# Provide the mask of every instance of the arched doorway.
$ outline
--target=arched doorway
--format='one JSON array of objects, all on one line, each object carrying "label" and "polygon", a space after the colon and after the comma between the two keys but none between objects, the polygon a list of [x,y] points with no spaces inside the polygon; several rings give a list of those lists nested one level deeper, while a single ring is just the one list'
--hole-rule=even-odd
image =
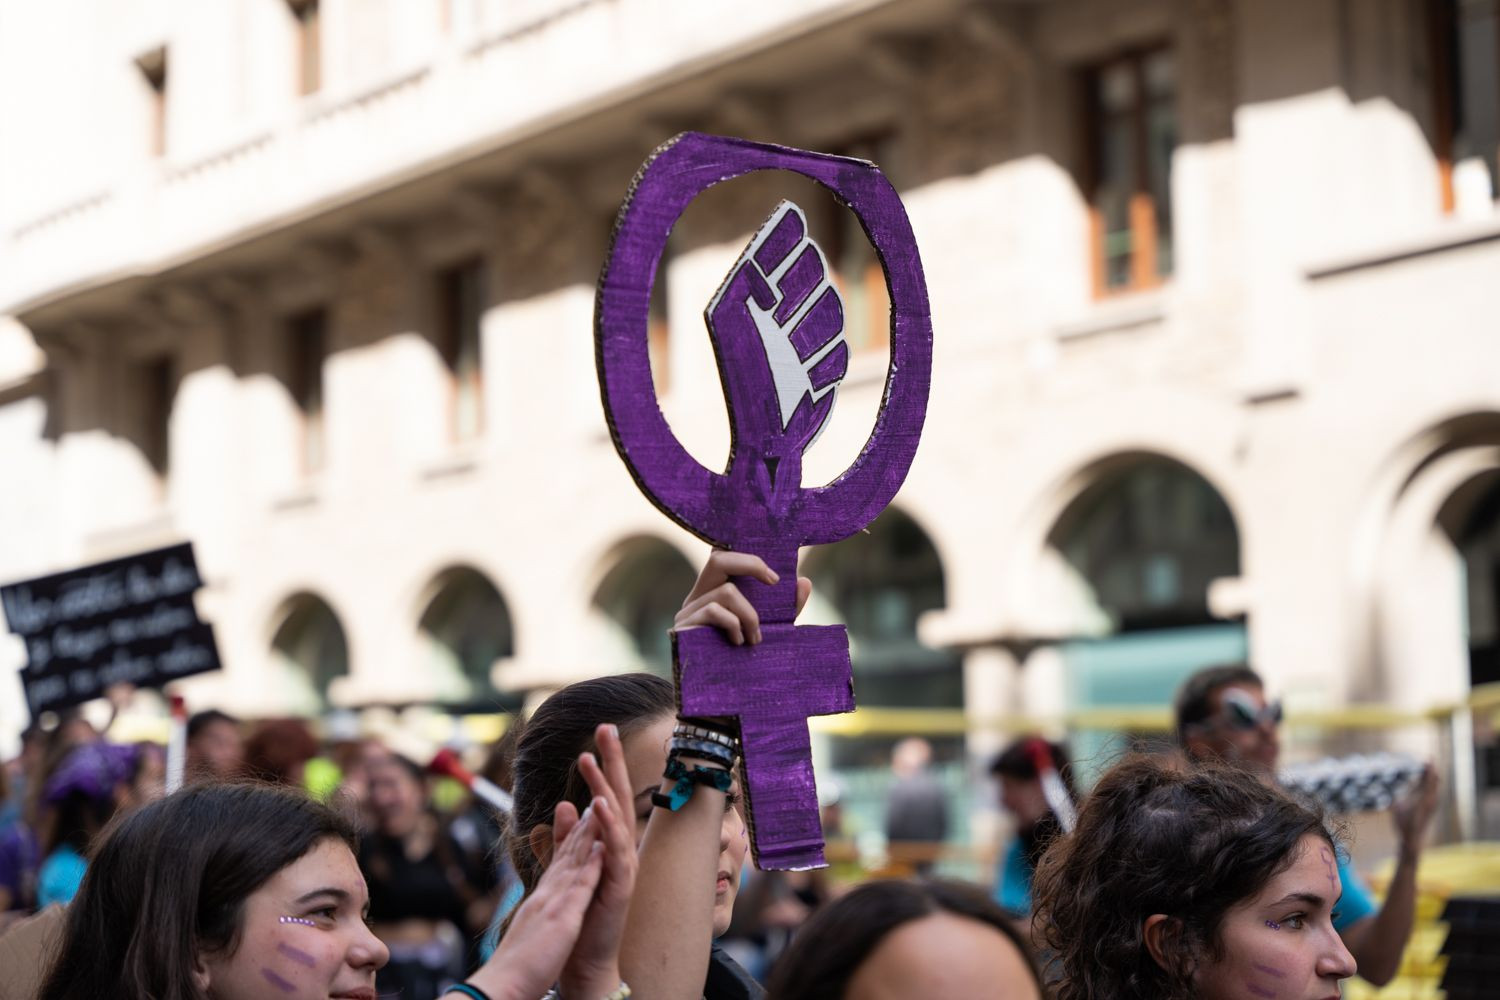
[{"label": "arched doorway", "polygon": [[[1463,569],[1464,619],[1470,690],[1485,685],[1500,685],[1500,469],[1492,469],[1473,478],[1458,491],[1446,507],[1442,520],[1461,559]],[[1491,839],[1500,828],[1500,731],[1494,711],[1474,711],[1467,720],[1474,746],[1473,777],[1474,790],[1472,836]],[[1462,776],[1463,768],[1455,768],[1455,779]]]},{"label": "arched doorway", "polygon": [[511,616],[502,595],[486,576],[471,568],[458,567],[441,574],[433,587],[434,595],[421,616],[418,629],[423,640],[425,668],[429,673],[435,700],[454,708],[472,708],[477,711],[494,711],[504,700],[492,683],[492,671],[497,661],[514,655],[514,640]]},{"label": "arched doorway", "polygon": [[327,709],[329,688],[334,680],[349,673],[348,648],[344,630],[336,614],[324,600],[310,592],[292,596],[283,606],[281,621],[274,634],[271,645],[273,666],[286,693],[287,710],[317,715]]},{"label": "arched doorway", "polygon": [[670,678],[672,674],[670,630],[676,614],[696,579],[696,570],[676,548],[657,538],[638,538],[617,547],[614,562],[597,587],[591,601],[598,646],[607,668],[623,671],[646,670]]},{"label": "arched doorway", "polygon": [[[801,620],[805,623],[842,623],[848,628],[857,704],[867,720],[883,709],[963,709],[964,701],[962,658],[955,651],[926,646],[918,637],[918,621],[925,613],[946,607],[946,580],[942,559],[927,532],[905,512],[890,507],[869,526],[868,532],[810,551],[802,571],[813,580],[813,596]],[[826,763],[837,772],[844,834],[860,839],[885,830],[892,777],[893,748],[905,734],[878,728],[870,732],[815,736],[814,749],[821,770]],[[946,791],[949,841],[965,842],[970,831],[960,817],[968,816],[971,787],[965,776],[964,739],[959,735],[927,736],[932,753],[931,773]],[[827,789],[820,770],[820,794]]]},{"label": "arched doorway", "polygon": [[928,535],[915,521],[897,509],[888,509],[863,533],[811,552],[803,571],[813,579],[813,602],[804,617],[807,621],[840,622],[848,627],[858,703],[862,706],[960,708],[964,705],[961,658],[953,651],[928,647],[918,639],[917,623],[922,614],[945,607],[945,583],[943,565]]},{"label": "arched doorway", "polygon": [[[1203,666],[1248,659],[1244,621],[1221,621],[1209,610],[1209,586],[1218,579],[1239,577],[1240,545],[1234,518],[1225,500],[1208,481],[1185,465],[1156,455],[1123,456],[1101,466],[1097,478],[1066,509],[1047,538],[1053,562],[1067,581],[1057,619],[1067,624],[1060,649],[1065,663],[1068,703],[1073,710],[1168,704],[1181,680]],[[1127,745],[1165,741],[1163,736],[1102,729],[1077,733],[1073,754],[1086,781]]]}]

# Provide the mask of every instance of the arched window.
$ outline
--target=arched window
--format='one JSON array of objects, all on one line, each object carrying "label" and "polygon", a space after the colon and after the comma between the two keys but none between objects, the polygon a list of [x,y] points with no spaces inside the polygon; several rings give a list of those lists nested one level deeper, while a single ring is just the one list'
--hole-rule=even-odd
[{"label": "arched window", "polygon": [[1052,533],[1051,542],[1084,584],[1109,633],[1130,632],[1213,622],[1207,602],[1207,588],[1214,579],[1239,575],[1239,541],[1233,518],[1224,500],[1208,482],[1184,466],[1161,458],[1143,458],[1101,478],[1071,504]]},{"label": "arched window", "polygon": [[858,701],[860,705],[912,707],[963,707],[962,667],[957,653],[923,646],[916,633],[919,616],[945,605],[944,571],[936,550],[922,528],[900,510],[889,509],[873,522],[868,531],[811,553],[806,570],[814,581],[814,605],[808,609],[807,621],[843,622],[849,630]]},{"label": "arched window", "polygon": [[485,705],[492,708],[499,696],[492,683],[492,670],[497,661],[514,655],[514,641],[510,614],[502,595],[484,575],[470,568],[457,568],[444,573],[438,580],[435,594],[421,617],[418,627],[427,648],[427,665],[437,700],[451,703]]},{"label": "arched window", "polygon": [[[1204,666],[1248,659],[1244,622],[1217,620],[1209,609],[1208,588],[1215,579],[1239,577],[1241,551],[1234,519],[1224,499],[1205,479],[1184,465],[1156,456],[1131,456],[1116,461],[1066,509],[1049,536],[1049,545],[1069,576],[1068,599],[1072,606],[1059,615],[1070,635],[1060,646],[1066,665],[1069,700],[1073,709],[1167,705],[1183,679]],[[1102,767],[1117,750],[1143,738],[1148,744],[1166,742],[1165,735],[1116,733],[1095,730],[1075,736],[1074,757],[1086,775]]]},{"label": "arched window", "polygon": [[592,604],[605,623],[609,636],[607,644],[612,662],[605,665],[623,670],[648,670],[670,678],[672,669],[670,631],[675,616],[696,579],[696,570],[674,547],[655,539],[637,539],[623,546],[614,565],[605,576],[595,593]]},{"label": "arched window", "polygon": [[291,598],[285,605],[282,620],[272,640],[272,656],[285,682],[292,711],[319,712],[327,708],[329,686],[334,679],[349,674],[348,649],[344,631],[336,615],[327,603],[317,596],[304,593]]}]

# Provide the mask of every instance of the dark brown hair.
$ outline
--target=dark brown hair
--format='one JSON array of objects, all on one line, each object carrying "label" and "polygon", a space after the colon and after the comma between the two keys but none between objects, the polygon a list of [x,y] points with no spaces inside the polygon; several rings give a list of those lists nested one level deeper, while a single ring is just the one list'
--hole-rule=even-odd
[{"label": "dark brown hair", "polygon": [[[1104,775],[1085,799],[1075,830],[1049,847],[1034,878],[1035,925],[1054,954],[1049,963],[1057,973],[1056,1000],[1192,1000],[1194,973],[1201,963],[1223,959],[1220,929],[1226,911],[1257,893],[1295,861],[1301,840],[1310,833],[1335,846],[1320,814],[1242,769],[1211,762],[1188,769],[1165,758],[1139,756],[1126,759]],[[1168,968],[1160,966],[1146,949],[1142,925],[1152,914],[1165,914],[1174,920]]]},{"label": "dark brown hair", "polygon": [[1003,911],[979,888],[960,882],[940,880],[922,881],[878,880],[865,883],[818,911],[801,930],[775,966],[766,991],[770,1000],[841,1000],[857,970],[887,935],[906,923],[934,914],[949,913],[992,926],[1018,949],[1041,991],[1041,985],[1029,952]]},{"label": "dark brown hair", "polygon": [[1247,684],[1264,689],[1263,679],[1246,664],[1224,664],[1202,668],[1183,681],[1174,698],[1174,712],[1175,730],[1179,746],[1186,748],[1189,730],[1204,723],[1214,711],[1213,699],[1219,689],[1234,684]]},{"label": "dark brown hair", "polygon": [[529,836],[535,826],[551,823],[554,807],[566,799],[582,810],[590,799],[589,789],[578,770],[577,759],[584,751],[597,752],[593,734],[598,725],[608,723],[618,726],[622,740],[650,722],[676,711],[675,691],[671,682],[650,673],[629,673],[582,681],[565,687],[547,698],[526,722],[517,742],[514,760],[514,806],[507,834],[510,857],[527,893],[533,889],[543,870],[530,849]]},{"label": "dark brown hair", "polygon": [[62,944],[37,1000],[208,1000],[191,973],[198,958],[205,954],[232,954],[239,943],[244,901],[275,874],[327,839],[339,840],[355,850],[355,833],[349,822],[326,807],[293,790],[253,784],[203,784],[191,786],[128,815],[106,830],[67,914]]},{"label": "dark brown hair", "polygon": [[292,774],[295,768],[318,755],[320,746],[306,723],[300,719],[274,719],[261,722],[245,742],[242,769],[243,776],[252,780],[294,785]]}]

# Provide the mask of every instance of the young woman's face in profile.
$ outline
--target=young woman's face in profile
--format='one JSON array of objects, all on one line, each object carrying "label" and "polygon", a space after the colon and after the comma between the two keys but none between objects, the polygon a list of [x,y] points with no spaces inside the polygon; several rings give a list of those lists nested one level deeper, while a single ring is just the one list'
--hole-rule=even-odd
[{"label": "young woman's face in profile", "polygon": [[938,997],[982,997],[997,1000],[1040,1000],[1040,993],[1021,953],[1009,939],[987,923],[941,911],[903,924],[885,936],[849,979],[844,995],[849,1000],[931,1000]]},{"label": "young woman's face in profile", "polygon": [[1201,1000],[1339,1000],[1339,981],[1353,975],[1357,964],[1332,926],[1332,915],[1342,890],[1333,849],[1319,836],[1309,834],[1302,839],[1295,861],[1257,895],[1229,910],[1221,929],[1223,960],[1201,969],[1196,976]]},{"label": "young woman's face in profile", "polygon": [[315,1000],[375,1000],[374,974],[389,958],[388,950],[363,922],[369,896],[354,856],[341,840],[325,840],[291,865],[286,866],[245,900],[239,945],[229,956],[201,956],[200,973],[213,1000]]},{"label": "young woman's face in profile", "polygon": [[[634,800],[637,847],[642,840],[652,809],[650,794],[660,788],[665,767],[667,750],[676,720],[673,715],[664,715],[649,725],[635,731],[621,742]],[[728,927],[748,847],[745,824],[738,808],[726,808],[720,832],[720,854],[713,919],[715,936],[723,934]],[[735,795],[739,792],[736,782]]]}]

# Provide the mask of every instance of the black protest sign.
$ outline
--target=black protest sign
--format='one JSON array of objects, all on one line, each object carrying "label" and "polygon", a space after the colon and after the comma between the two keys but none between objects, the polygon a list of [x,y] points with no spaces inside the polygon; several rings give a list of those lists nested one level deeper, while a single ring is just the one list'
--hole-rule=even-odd
[{"label": "black protest sign", "polygon": [[140,687],[160,687],[177,678],[220,668],[212,628],[197,618],[192,595],[202,584],[189,542],[165,548],[0,587],[0,599],[10,631],[24,638],[29,659],[21,674],[31,714],[72,705],[101,696],[108,685],[124,682]]}]

